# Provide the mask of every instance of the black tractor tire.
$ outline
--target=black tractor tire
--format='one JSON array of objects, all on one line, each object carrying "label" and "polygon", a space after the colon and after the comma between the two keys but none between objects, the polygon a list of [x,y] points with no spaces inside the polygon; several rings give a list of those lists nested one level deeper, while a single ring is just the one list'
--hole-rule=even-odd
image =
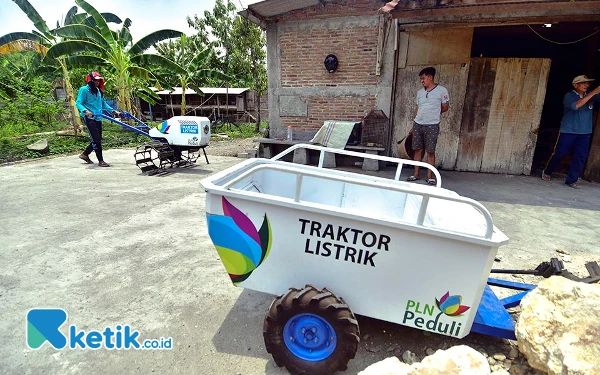
[{"label": "black tractor tire", "polygon": [[[360,341],[360,335],[359,326],[355,316],[343,299],[339,298],[326,288],[319,290],[310,285],[300,290],[292,288],[284,295],[278,297],[273,301],[265,318],[263,328],[263,333],[266,349],[273,357],[276,364],[281,367],[285,366],[292,375],[328,375],[340,371],[346,370],[348,361],[354,358]],[[284,327],[291,318],[299,314],[314,314],[327,321],[333,328],[337,337],[336,349],[325,359],[318,361],[307,361],[297,356],[290,351],[283,338]]]}]

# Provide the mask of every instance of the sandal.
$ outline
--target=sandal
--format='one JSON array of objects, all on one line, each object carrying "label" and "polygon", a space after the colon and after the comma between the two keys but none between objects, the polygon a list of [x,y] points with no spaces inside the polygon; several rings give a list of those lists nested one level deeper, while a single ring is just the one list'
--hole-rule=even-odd
[{"label": "sandal", "polygon": [[575,189],[580,189],[582,188],[581,185],[580,185],[577,183],[573,183],[571,184],[567,184],[567,186],[568,186]]},{"label": "sandal", "polygon": [[97,164],[101,167],[110,167],[110,165],[104,161],[101,161]]},{"label": "sandal", "polygon": [[83,160],[88,164],[93,164],[92,160],[86,155],[82,153],[82,154],[79,155],[79,158]]},{"label": "sandal", "polygon": [[430,185],[436,185],[437,183],[436,179],[432,178],[428,178],[430,179],[427,179],[427,184]]},{"label": "sandal", "polygon": [[551,180],[551,176],[546,174],[543,171],[542,173],[542,177],[541,175],[542,180],[546,181],[550,181]]},{"label": "sandal", "polygon": [[405,180],[410,182],[420,180],[420,178],[413,175],[413,176],[408,177],[408,178]]}]

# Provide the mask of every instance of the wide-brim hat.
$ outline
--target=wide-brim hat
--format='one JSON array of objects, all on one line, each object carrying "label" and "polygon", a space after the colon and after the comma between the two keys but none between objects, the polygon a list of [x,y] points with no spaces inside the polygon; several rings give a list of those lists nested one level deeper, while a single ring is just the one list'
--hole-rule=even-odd
[{"label": "wide-brim hat", "polygon": [[573,79],[572,84],[576,84],[581,83],[594,81],[596,79],[591,79],[589,78],[585,75],[579,75]]}]

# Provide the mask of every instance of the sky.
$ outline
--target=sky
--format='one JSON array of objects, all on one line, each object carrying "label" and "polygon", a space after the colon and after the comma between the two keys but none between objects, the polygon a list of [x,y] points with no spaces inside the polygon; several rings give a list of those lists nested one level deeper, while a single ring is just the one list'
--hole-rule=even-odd
[{"label": "sky", "polygon": [[[130,18],[132,22],[130,29],[134,42],[154,31],[162,29],[172,29],[189,34],[194,34],[195,30],[187,26],[186,16],[203,15],[205,10],[213,11],[215,0],[87,0],[97,11],[114,13],[123,20]],[[21,9],[11,0],[0,0],[0,36],[13,32],[31,32],[34,28],[33,24]],[[56,27],[56,20],[64,20],[64,16],[72,6],[76,5],[74,0],[29,0],[30,4],[35,8],[51,29]],[[239,9],[245,8],[249,5],[261,0],[233,0]],[[108,25],[113,29],[120,28],[113,24]]]}]

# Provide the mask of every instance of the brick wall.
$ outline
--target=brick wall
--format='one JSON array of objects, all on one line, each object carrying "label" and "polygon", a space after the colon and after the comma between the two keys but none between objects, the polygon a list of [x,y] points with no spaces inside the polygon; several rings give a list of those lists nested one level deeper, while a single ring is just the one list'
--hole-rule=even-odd
[{"label": "brick wall", "polygon": [[[281,87],[341,86],[355,86],[374,85],[378,82],[375,73],[375,66],[377,59],[377,48],[378,32],[377,28],[358,27],[354,28],[331,30],[297,30],[285,32],[280,35]],[[325,68],[324,63],[325,57],[331,53],[337,56],[339,63],[337,71],[330,74]]]},{"label": "brick wall", "polygon": [[[377,58],[378,28],[375,23],[355,22],[327,22],[342,17],[368,17],[372,19],[378,15],[377,10],[386,3],[380,0],[341,0],[335,3],[328,2],[308,8],[290,12],[278,18],[276,22],[282,26],[279,30],[278,50],[280,62],[280,87],[290,90],[311,88],[314,92],[310,95],[302,94],[298,90],[298,96],[307,103],[307,116],[280,116],[282,130],[291,125],[300,130],[318,130],[326,120],[359,121],[377,105],[375,95],[362,96],[358,93],[365,88],[372,89],[378,86],[378,78],[375,74]],[[324,59],[329,54],[336,54],[339,63],[336,73],[329,73],[324,66]],[[323,26],[302,27],[306,21],[321,21]],[[299,27],[284,27],[288,22],[299,23]],[[327,88],[327,95],[318,91],[320,87]]]},{"label": "brick wall", "polygon": [[281,120],[283,127],[291,126],[303,130],[318,129],[322,126],[324,121],[328,120],[351,121],[359,121],[375,107],[375,97],[312,97],[303,99],[308,100],[309,112],[309,117],[288,117],[282,116]]}]

